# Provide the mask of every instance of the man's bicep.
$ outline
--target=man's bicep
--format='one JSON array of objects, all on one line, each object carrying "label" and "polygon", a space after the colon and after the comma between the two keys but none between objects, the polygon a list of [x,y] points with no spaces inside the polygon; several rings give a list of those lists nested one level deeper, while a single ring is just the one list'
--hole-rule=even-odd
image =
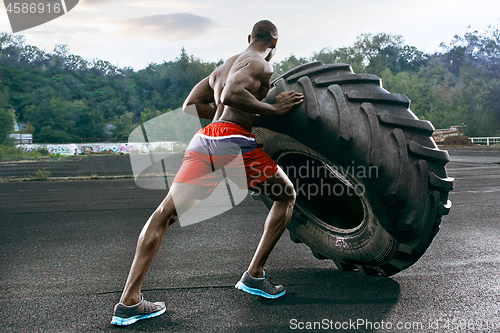
[{"label": "man's bicep", "polygon": [[209,77],[206,78],[199,82],[192,90],[186,100],[186,104],[203,103],[210,103],[214,102],[214,92],[209,83]]}]

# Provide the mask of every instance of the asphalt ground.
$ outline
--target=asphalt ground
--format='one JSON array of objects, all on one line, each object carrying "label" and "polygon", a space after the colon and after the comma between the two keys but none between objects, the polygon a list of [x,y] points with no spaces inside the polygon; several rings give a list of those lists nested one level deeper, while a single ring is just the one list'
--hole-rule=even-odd
[{"label": "asphalt ground", "polygon": [[[110,324],[114,304],[118,301],[133,257],[137,237],[146,219],[164,197],[166,191],[138,188],[133,179],[26,182],[0,182],[0,332],[291,332],[295,331],[368,332],[500,332],[500,242],[499,235],[500,149],[479,149],[450,149],[451,162],[447,166],[449,175],[456,178],[455,190],[449,194],[454,207],[443,220],[440,231],[427,251],[416,264],[392,277],[372,277],[353,272],[339,272],[330,260],[316,260],[305,245],[292,243],[286,231],[268,261],[266,271],[273,281],[285,284],[288,293],[280,299],[270,301],[235,290],[234,286],[247,266],[260,237],[267,211],[263,204],[248,197],[237,207],[209,220],[185,227],[177,224],[171,227],[144,283],[145,299],[167,302],[167,311],[164,315],[122,328],[116,328]],[[117,171],[114,166],[127,170],[128,156],[91,157],[79,161],[69,160],[0,164],[2,180],[14,180],[48,167],[55,176],[85,173],[88,168],[100,175]],[[94,163],[102,164],[97,170]]]},{"label": "asphalt ground", "polygon": [[56,158],[45,158],[37,160],[6,161],[0,162],[0,176],[5,181],[27,177],[31,175],[35,175],[38,170],[45,170],[49,172],[51,177],[67,177],[90,176],[94,174],[101,175],[132,175],[130,159],[130,155],[92,155],[70,156],[63,156]]}]

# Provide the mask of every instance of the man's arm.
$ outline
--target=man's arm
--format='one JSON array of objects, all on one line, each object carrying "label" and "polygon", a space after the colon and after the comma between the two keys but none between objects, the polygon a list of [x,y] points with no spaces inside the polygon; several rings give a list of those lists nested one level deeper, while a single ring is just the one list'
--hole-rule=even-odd
[{"label": "man's arm", "polygon": [[197,117],[207,119],[213,119],[216,110],[210,103],[214,103],[214,93],[213,89],[209,86],[209,77],[207,77],[199,82],[192,90],[186,99],[183,105],[183,110],[184,112]]},{"label": "man's arm", "polygon": [[280,93],[275,99],[276,103],[272,105],[258,100],[254,95],[264,83],[269,83],[272,72],[264,62],[255,60],[250,60],[249,64],[236,72],[228,79],[221,95],[221,102],[225,105],[232,107],[240,111],[250,113],[257,114],[264,117],[272,117],[284,115],[298,105],[303,102],[303,95],[292,91]]}]

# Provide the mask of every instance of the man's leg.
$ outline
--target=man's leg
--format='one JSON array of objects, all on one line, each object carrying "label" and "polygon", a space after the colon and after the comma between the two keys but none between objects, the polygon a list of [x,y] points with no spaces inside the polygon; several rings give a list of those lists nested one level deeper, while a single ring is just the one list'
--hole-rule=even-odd
[{"label": "man's leg", "polygon": [[153,259],[159,248],[169,226],[177,221],[179,215],[193,207],[202,199],[200,186],[182,183],[174,183],[171,187],[166,197],[150,217],[141,231],[137,244],[135,256],[119,303],[129,306],[141,302],[141,287],[148,269]]},{"label": "man's leg", "polygon": [[271,198],[274,202],[265,222],[264,230],[257,248],[252,260],[248,268],[248,271],[252,277],[257,278],[263,277],[263,268],[271,252],[285,230],[291,218],[295,202],[295,193],[293,185],[281,168],[278,168],[277,172],[272,176],[254,187],[261,193]]},{"label": "man's leg", "polygon": [[248,293],[261,296],[267,298],[277,298],[282,296],[286,293],[282,285],[273,285],[267,278],[264,278],[264,266],[271,252],[286,228],[291,218],[295,201],[295,192],[292,184],[284,172],[278,168],[278,171],[271,177],[254,188],[257,192],[270,197],[274,202],[267,217],[262,235],[258,246],[249,267],[235,287]]}]

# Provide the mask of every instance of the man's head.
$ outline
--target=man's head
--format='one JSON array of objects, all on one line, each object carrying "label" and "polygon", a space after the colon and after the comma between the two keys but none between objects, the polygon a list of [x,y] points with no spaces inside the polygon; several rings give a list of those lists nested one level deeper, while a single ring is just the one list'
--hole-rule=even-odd
[{"label": "man's head", "polygon": [[267,44],[273,41],[278,39],[278,31],[276,26],[271,22],[267,20],[261,20],[255,24],[252,30],[251,35],[252,38],[261,40],[263,43]]},{"label": "man's head", "polygon": [[261,43],[268,48],[271,49],[265,60],[270,60],[274,54],[274,50],[276,46],[278,38],[278,31],[276,26],[271,22],[267,20],[261,20],[255,24],[250,35],[248,37],[249,44],[250,43],[258,42]]}]

